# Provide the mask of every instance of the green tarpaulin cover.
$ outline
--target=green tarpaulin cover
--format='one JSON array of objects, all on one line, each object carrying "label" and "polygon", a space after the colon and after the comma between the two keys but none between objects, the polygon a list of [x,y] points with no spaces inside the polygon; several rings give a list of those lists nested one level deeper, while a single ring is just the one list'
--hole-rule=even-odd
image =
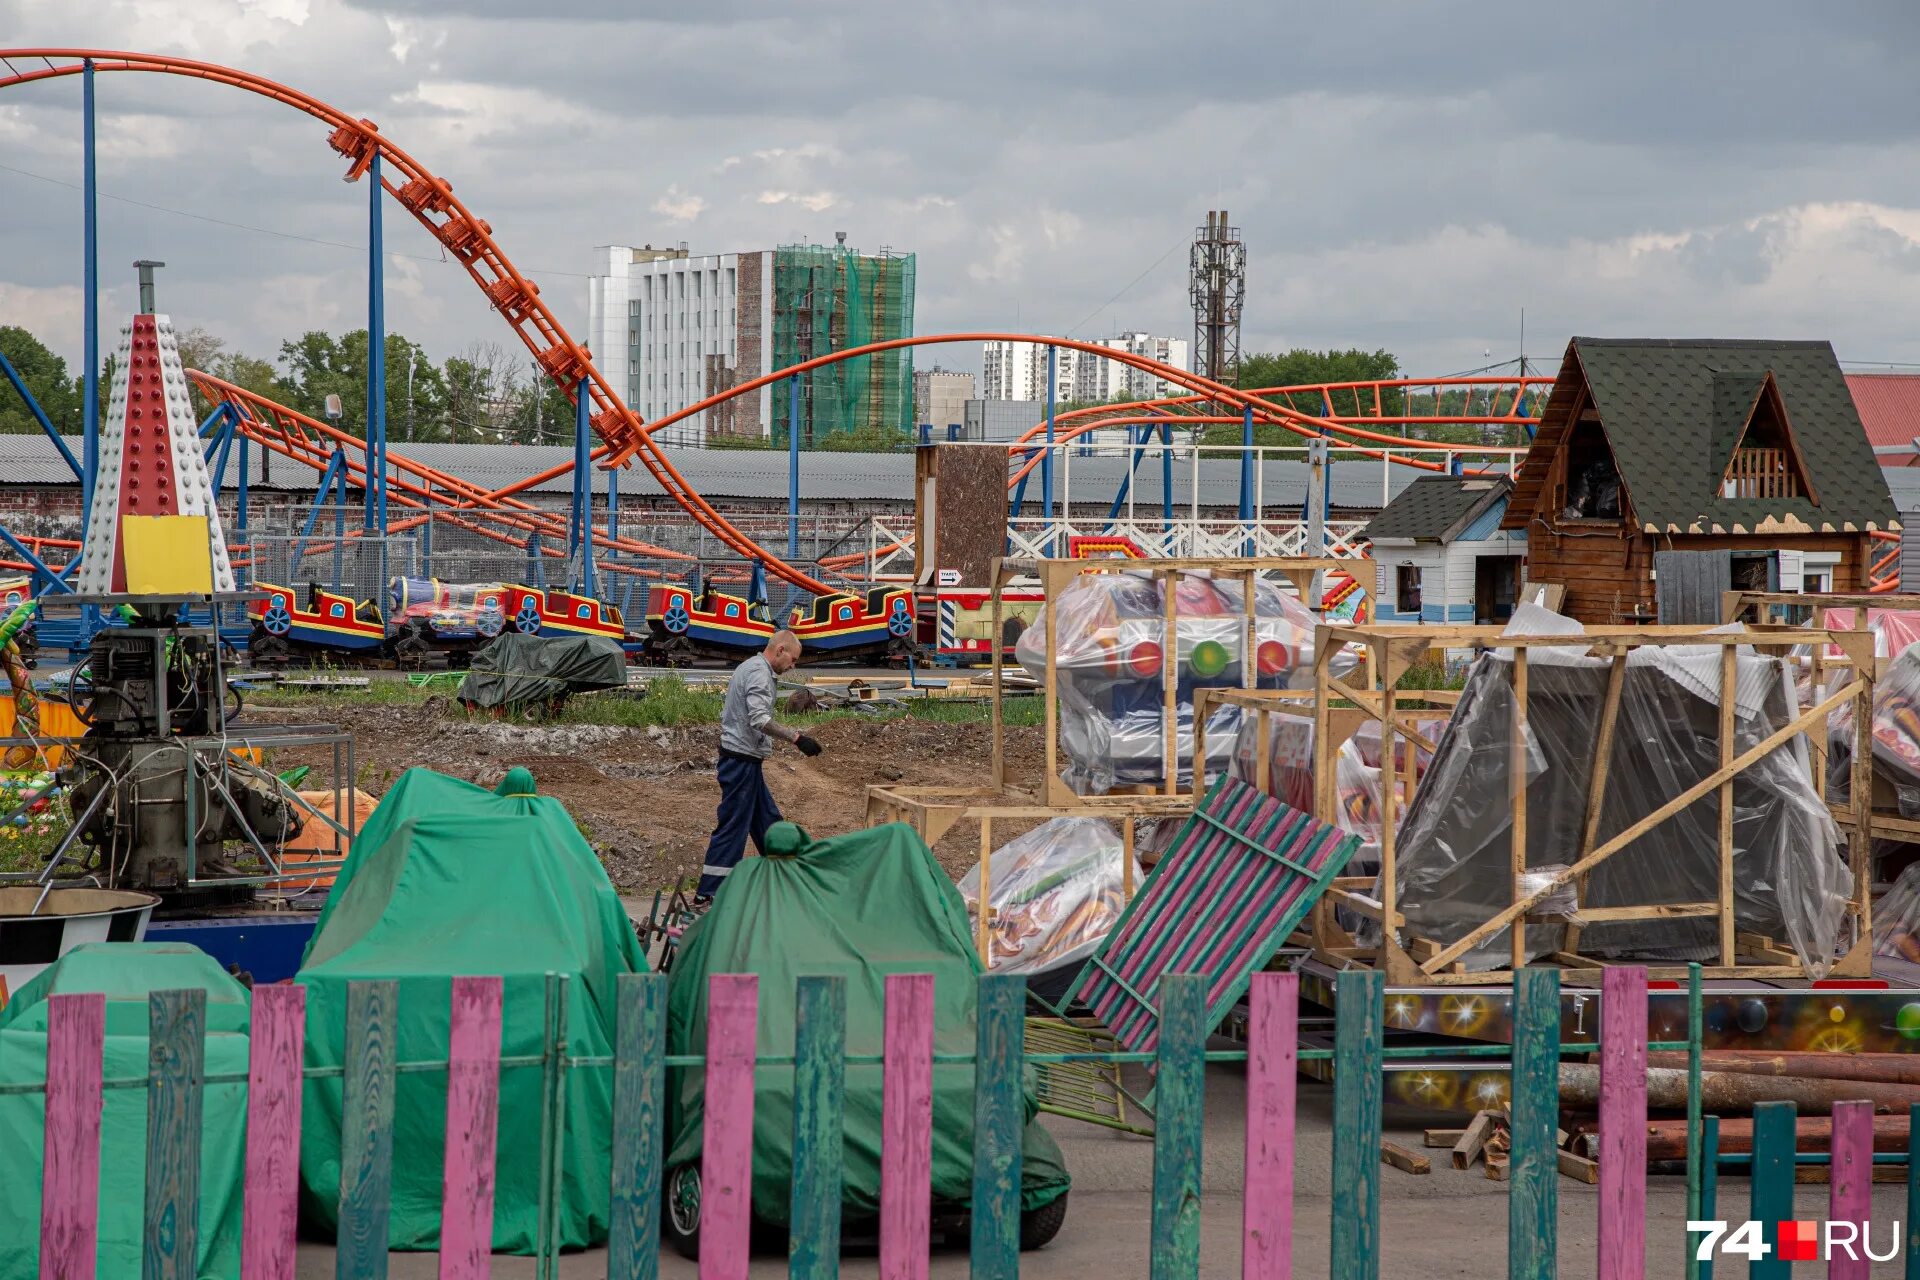
[{"label": "green tarpaulin cover", "polygon": [[459,701],[482,708],[549,701],[570,694],[624,686],[626,681],[626,655],[617,640],[602,636],[537,637],[508,632],[474,654],[470,670],[460,688]]},{"label": "green tarpaulin cover", "polygon": [[[250,1005],[246,991],[205,952],[186,944],[94,943],[76,948],[24,986],[0,1012],[0,1083],[11,1085],[45,1082],[49,995],[99,991],[106,996],[104,1074],[107,1079],[147,1076],[149,1060],[149,994],[155,991],[198,988],[207,991],[205,1069],[208,1075],[238,1074],[243,1080],[248,1066]],[[115,1088],[103,1091],[96,1275],[103,1277],[139,1276],[142,1271],[148,1093],[142,1088]],[[246,1095],[244,1083],[206,1084],[202,1106],[197,1277],[230,1277],[238,1275],[242,1213]],[[0,1280],[37,1280],[44,1145],[44,1094],[0,1095]]]},{"label": "green tarpaulin cover", "polygon": [[[420,768],[401,775],[356,840],[327,903],[297,980],[308,989],[307,1065],[333,1067],[344,1061],[347,984],[368,979],[398,979],[398,1015],[391,1042],[398,1062],[447,1058],[452,977],[496,974],[504,978],[503,1056],[538,1055],[542,1050],[548,972],[570,975],[567,1038],[569,1056],[612,1054],[616,978],[646,968],[632,926],[595,855],[560,802],[521,791],[504,795]],[[438,1071],[399,1074],[395,1098],[390,1243],[396,1250],[437,1248],[442,1190],[446,1077]],[[581,1069],[568,1072],[558,1244],[583,1247],[605,1239],[608,1218],[611,1072]],[[497,1250],[528,1254],[536,1246],[543,1072],[536,1066],[509,1067],[501,1075],[493,1243]],[[342,1081],[309,1078],[304,1095],[301,1198],[308,1221],[328,1232],[337,1228]]]},{"label": "green tarpaulin cover", "polygon": [[[838,975],[847,981],[847,1055],[879,1055],[883,1050],[885,977],[930,972],[935,978],[935,1054],[972,1054],[979,967],[962,899],[919,836],[905,824],[891,824],[812,842],[793,824],[781,823],[769,834],[769,850],[791,850],[791,856],[747,857],[729,875],[709,912],[687,934],[673,968],[669,999],[669,1053],[705,1053],[707,980],[713,974],[755,974],[759,981],[757,1053],[791,1055],[795,1044],[795,983],[801,976]],[[754,1114],[752,1207],[756,1217],[776,1225],[789,1222],[792,1172],[793,1068],[780,1065],[757,1070]],[[971,1199],[974,1072],[970,1064],[935,1064],[931,1176],[935,1201],[964,1206]],[[883,1076],[880,1065],[848,1065],[845,1080],[845,1207],[853,1218],[878,1214]],[[1023,1164],[1023,1209],[1044,1206],[1069,1189],[1060,1149],[1034,1119],[1036,1101],[1029,1081]],[[696,1160],[701,1151],[703,1077],[698,1071],[679,1071],[670,1080],[669,1167]]]}]

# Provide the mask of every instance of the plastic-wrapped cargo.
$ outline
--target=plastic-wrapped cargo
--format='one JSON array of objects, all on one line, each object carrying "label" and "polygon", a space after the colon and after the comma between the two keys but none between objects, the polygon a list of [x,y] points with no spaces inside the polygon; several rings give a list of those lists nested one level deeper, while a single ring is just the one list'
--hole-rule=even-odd
[{"label": "plastic-wrapped cargo", "polygon": [[[1877,803],[1891,798],[1904,818],[1920,817],[1920,647],[1906,649],[1880,674],[1873,689],[1873,768]],[[1851,703],[1829,717],[1828,791],[1833,802],[1841,805],[1850,799],[1854,730]],[[1845,669],[1834,672],[1826,693],[1834,692],[1846,675]]]},{"label": "plastic-wrapped cargo", "polygon": [[1872,930],[1875,954],[1920,964],[1920,862],[1903,870],[1889,890],[1874,907]]},{"label": "plastic-wrapped cargo", "polygon": [[[989,927],[988,968],[1000,973],[1041,974],[1075,964],[1093,953],[1118,921],[1126,905],[1123,838],[1108,821],[1098,818],[1060,818],[1047,821],[993,851],[989,864],[992,917]],[[978,919],[979,867],[977,863],[955,880],[976,929]],[[1137,886],[1145,877],[1136,859],[1132,881]]]},{"label": "plastic-wrapped cargo", "polygon": [[[1081,574],[1056,598],[1055,646],[1066,784],[1080,794],[1103,794],[1123,785],[1163,785],[1165,579],[1148,571]],[[1205,687],[1241,687],[1246,630],[1241,581],[1193,570],[1175,575],[1176,645],[1173,664],[1179,784],[1185,787],[1192,781],[1194,690]],[[1263,688],[1303,687],[1311,683],[1315,618],[1292,594],[1269,580],[1255,580],[1255,686]],[[1208,775],[1226,766],[1241,717],[1238,709],[1222,706],[1208,715]],[[1016,658],[1036,679],[1046,677],[1044,611],[1016,642]]]},{"label": "plastic-wrapped cargo", "polygon": [[[1512,902],[1509,777],[1513,718],[1513,650],[1492,649],[1478,657],[1428,772],[1408,808],[1397,842],[1397,905],[1413,934],[1445,944],[1463,937]],[[1734,915],[1739,930],[1786,940],[1814,977],[1825,973],[1837,952],[1851,880],[1837,830],[1811,783],[1806,738],[1801,735],[1737,775],[1733,783]],[[1597,835],[1603,843],[1719,768],[1720,647],[1646,645],[1629,651]],[[1573,862],[1577,858],[1610,663],[1579,648],[1535,647],[1529,655],[1527,865],[1535,870]],[[1710,793],[1633,841],[1593,870],[1578,898],[1580,908],[1714,901],[1718,883],[1718,794]],[[1579,940],[1582,954],[1618,960],[1712,961],[1718,953],[1716,921],[1709,917],[1589,923]],[[1736,652],[1735,750],[1746,751],[1797,717],[1791,662],[1741,647]],[[1464,955],[1469,970],[1500,968],[1510,961],[1510,940],[1504,928]],[[1528,924],[1526,936],[1530,960],[1563,949],[1564,930],[1557,926]],[[1556,630],[1577,626],[1555,616]]]}]

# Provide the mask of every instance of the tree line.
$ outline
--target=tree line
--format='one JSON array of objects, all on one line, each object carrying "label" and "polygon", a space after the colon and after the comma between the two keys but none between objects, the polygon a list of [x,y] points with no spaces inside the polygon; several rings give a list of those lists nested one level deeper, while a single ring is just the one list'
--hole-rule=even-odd
[{"label": "tree line", "polygon": [[[391,444],[410,442],[569,444],[573,438],[573,402],[523,355],[497,343],[476,343],[436,364],[420,346],[398,333],[385,338],[387,436]],[[338,335],[316,330],[282,343],[276,361],[233,349],[224,339],[199,327],[176,335],[183,363],[326,423],[329,395],[339,396],[339,427],[360,436],[367,426],[368,331],[361,329]],[[78,435],[83,427],[84,376],[24,328],[0,325],[0,349],[57,431]],[[39,431],[33,414],[11,388],[0,386],[0,433]],[[113,356],[103,361],[99,391],[103,411],[112,386]],[[214,406],[195,388],[196,406],[203,416]]]}]

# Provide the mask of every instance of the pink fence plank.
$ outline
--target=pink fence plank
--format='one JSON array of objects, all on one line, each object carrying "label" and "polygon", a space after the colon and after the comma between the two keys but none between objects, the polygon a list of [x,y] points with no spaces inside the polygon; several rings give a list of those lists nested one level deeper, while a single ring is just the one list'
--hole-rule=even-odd
[{"label": "pink fence plank", "polygon": [[1842,1246],[1837,1237],[1829,1258],[1829,1280],[1869,1280],[1872,1265],[1865,1252],[1864,1240],[1871,1209],[1872,1158],[1874,1136],[1873,1103],[1865,1101],[1835,1102],[1832,1115],[1829,1222],[1856,1224],[1856,1236],[1851,1247]]},{"label": "pink fence plank", "polygon": [[708,995],[699,1264],[700,1280],[745,1280],[748,1271],[751,1198],[751,1148],[754,1106],[754,1062],[756,1054],[757,979],[754,975],[711,975]]},{"label": "pink fence plank", "polygon": [[1646,1216],[1646,1044],[1648,1033],[1647,977],[1644,967],[1610,967],[1604,972],[1600,1016],[1601,1073],[1599,1107],[1600,1142],[1597,1280],[1644,1280]]},{"label": "pink fence plank", "polygon": [[439,1280],[486,1280],[490,1272],[496,1169],[497,1112],[502,1015],[502,979],[494,976],[465,976],[452,979],[448,1091]]},{"label": "pink fence plank", "polygon": [[1250,992],[1243,1227],[1243,1280],[1291,1280],[1298,1019],[1298,977],[1292,973],[1259,972],[1253,975]]},{"label": "pink fence plank", "polygon": [[930,973],[886,977],[881,1176],[880,1280],[926,1280],[930,1256],[930,1213],[933,1017],[934,980]]},{"label": "pink fence plank", "polygon": [[46,1075],[44,1147],[39,1264],[39,1280],[92,1280],[96,1271],[104,1019],[104,995],[96,992],[50,997]]},{"label": "pink fence plank", "polygon": [[259,986],[252,991],[247,1134],[242,1237],[242,1274],[245,1280],[292,1280],[295,1270],[299,1152],[301,1125],[305,988],[294,983]]}]

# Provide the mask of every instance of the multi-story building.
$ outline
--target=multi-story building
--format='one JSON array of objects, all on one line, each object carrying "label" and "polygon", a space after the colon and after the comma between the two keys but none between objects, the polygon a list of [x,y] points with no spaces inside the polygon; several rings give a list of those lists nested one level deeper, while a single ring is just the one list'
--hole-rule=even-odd
[{"label": "multi-story building", "polygon": [[975,376],[965,372],[936,368],[914,371],[914,407],[916,423],[932,425],[936,430],[936,437],[947,427],[965,422],[965,402],[975,398]]},{"label": "multi-story building", "polygon": [[[672,249],[601,247],[589,285],[588,339],[597,364],[643,418],[654,420],[747,381],[823,354],[912,334],[915,263],[913,254],[862,255],[846,247],[842,235],[835,246],[790,246],[752,252],[692,256],[684,243]],[[824,367],[801,376],[799,416],[802,444],[812,444],[838,432],[909,433],[913,421],[911,349]],[[668,443],[697,443],[711,436],[772,436],[784,442],[789,416],[789,384],[784,381],[677,422],[656,437]]]},{"label": "multi-story building", "polygon": [[[1054,348],[1054,383],[1056,400],[1097,401],[1158,398],[1180,393],[1163,378],[1097,354],[1063,346]],[[983,343],[981,399],[1045,401],[1048,383],[1048,344],[1036,342],[998,340]],[[1183,370],[1189,369],[1189,343],[1183,339],[1159,337],[1142,332],[1128,332],[1112,338],[1092,340],[1098,345],[1140,356]]]}]

